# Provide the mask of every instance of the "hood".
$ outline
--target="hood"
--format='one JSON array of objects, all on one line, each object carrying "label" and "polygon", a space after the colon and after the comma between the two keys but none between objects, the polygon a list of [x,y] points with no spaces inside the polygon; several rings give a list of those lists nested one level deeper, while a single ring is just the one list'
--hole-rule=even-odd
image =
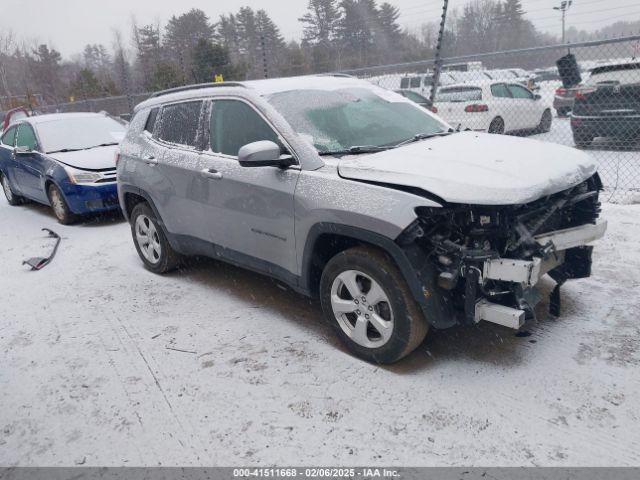
[{"label": "hood", "polygon": [[64,164],[75,168],[87,170],[96,170],[115,169],[115,155],[119,147],[117,144],[112,146],[100,147],[84,150],[67,152],[59,152],[46,155]]},{"label": "hood", "polygon": [[456,134],[419,141],[402,147],[373,154],[343,157],[338,166],[339,173],[344,178],[413,187],[429,192],[448,202],[484,205],[502,205],[527,203],[577,185],[594,174],[597,168],[595,161],[587,154],[576,149],[551,143],[515,137],[472,132],[462,132]]}]

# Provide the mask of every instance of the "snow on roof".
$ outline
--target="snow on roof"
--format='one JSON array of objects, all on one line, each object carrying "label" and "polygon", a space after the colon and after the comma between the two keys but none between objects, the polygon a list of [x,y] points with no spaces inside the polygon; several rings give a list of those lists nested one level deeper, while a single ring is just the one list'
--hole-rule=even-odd
[{"label": "snow on roof", "polygon": [[103,117],[103,114],[88,112],[73,112],[71,113],[59,113],[38,115],[24,119],[33,125],[52,121],[57,121],[66,119],[71,118],[82,118]]}]

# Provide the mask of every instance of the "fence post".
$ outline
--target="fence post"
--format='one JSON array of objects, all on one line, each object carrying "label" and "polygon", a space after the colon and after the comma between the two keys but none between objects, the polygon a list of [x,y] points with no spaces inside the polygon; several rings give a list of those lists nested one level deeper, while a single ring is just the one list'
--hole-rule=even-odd
[{"label": "fence post", "polygon": [[445,28],[446,18],[448,6],[448,0],[444,0],[440,26],[439,31],[436,48],[435,58],[435,62],[433,78],[433,83],[430,96],[430,99],[432,103],[435,101],[435,97],[439,82],[440,75],[442,63],[441,54],[444,32],[445,34]]}]

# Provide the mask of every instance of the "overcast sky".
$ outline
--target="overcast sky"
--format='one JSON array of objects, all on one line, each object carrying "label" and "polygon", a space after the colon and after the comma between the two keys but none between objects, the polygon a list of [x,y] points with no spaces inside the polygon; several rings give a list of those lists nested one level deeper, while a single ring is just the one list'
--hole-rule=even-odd
[{"label": "overcast sky", "polygon": [[[114,28],[118,28],[128,36],[133,15],[139,24],[159,21],[163,24],[171,15],[183,13],[191,8],[201,8],[214,21],[222,13],[236,12],[241,6],[247,5],[256,9],[263,8],[275,19],[286,39],[300,39],[301,27],[297,20],[305,11],[308,0],[188,0],[184,1],[168,0],[1,0],[0,31],[11,28],[20,38],[50,43],[66,57],[80,52],[86,43],[102,43],[111,48]],[[620,20],[640,20],[640,2],[636,0],[575,0],[567,15],[567,25],[586,30],[593,30]],[[387,0],[401,9],[400,24],[415,31],[421,24],[437,18],[441,11],[441,0]],[[527,16],[541,30],[557,34],[561,32],[560,13],[551,8],[560,4],[560,0],[521,0]],[[450,8],[462,6],[470,0],[449,0]],[[21,12],[17,16],[5,15],[6,12]]]}]

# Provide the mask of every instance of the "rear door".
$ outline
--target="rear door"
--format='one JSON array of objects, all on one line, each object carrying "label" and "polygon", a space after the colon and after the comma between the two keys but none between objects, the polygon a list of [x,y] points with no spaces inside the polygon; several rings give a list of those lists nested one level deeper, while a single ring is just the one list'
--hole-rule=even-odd
[{"label": "rear door", "polygon": [[274,274],[296,272],[294,225],[294,192],[300,171],[297,166],[284,169],[276,167],[243,167],[238,162],[238,151],[243,145],[262,140],[269,140],[281,145],[283,153],[285,142],[265,116],[246,101],[236,98],[225,98],[213,100],[209,120],[209,151],[204,154],[207,171],[206,180],[204,213],[211,241],[223,249],[224,255],[243,264]]},{"label": "rear door", "polygon": [[161,147],[155,152],[151,149],[145,154],[147,158],[159,155],[154,160],[146,160],[156,183],[150,186],[154,196],[154,202],[168,231],[174,234],[186,236],[204,241],[208,239],[209,231],[203,219],[202,197],[206,183],[200,173],[204,166],[202,156],[202,120],[204,101],[196,100],[164,105],[159,114],[159,119],[154,134],[154,141],[159,143]]},{"label": "rear door", "polygon": [[26,196],[44,203],[48,202],[47,194],[44,189],[45,168],[46,162],[45,158],[38,152],[39,147],[34,129],[29,123],[22,123],[18,125],[15,144],[17,148],[23,148],[29,151],[25,153],[14,154],[16,182],[20,185],[21,192]]},{"label": "rear door", "polygon": [[491,107],[490,108],[492,112],[491,119],[495,118],[499,116],[505,121],[505,131],[517,129],[517,125],[519,122],[520,109],[518,106],[518,100],[514,99],[510,91],[505,83],[496,83],[491,85],[490,90],[492,97]]}]

